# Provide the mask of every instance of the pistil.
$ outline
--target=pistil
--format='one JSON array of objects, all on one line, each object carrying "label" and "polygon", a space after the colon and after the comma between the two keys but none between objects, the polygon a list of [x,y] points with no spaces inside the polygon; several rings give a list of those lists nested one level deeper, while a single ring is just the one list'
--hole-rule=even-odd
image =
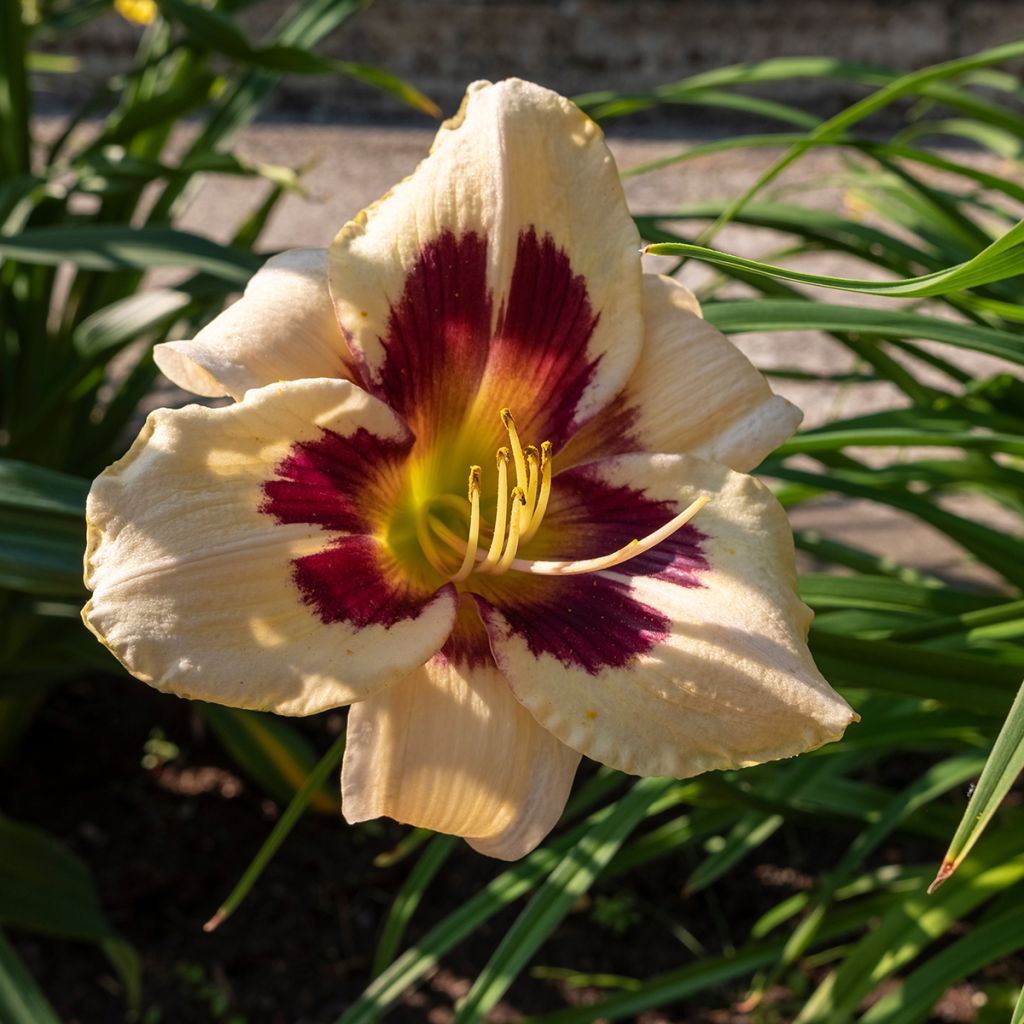
[{"label": "pistil", "polygon": [[607,555],[589,559],[570,561],[550,561],[513,559],[509,564],[509,568],[540,575],[569,575],[590,573],[610,569],[647,551],[666,540],[690,521],[710,500],[705,496],[700,496],[682,512],[657,530],[641,539],[635,539],[618,550]]}]

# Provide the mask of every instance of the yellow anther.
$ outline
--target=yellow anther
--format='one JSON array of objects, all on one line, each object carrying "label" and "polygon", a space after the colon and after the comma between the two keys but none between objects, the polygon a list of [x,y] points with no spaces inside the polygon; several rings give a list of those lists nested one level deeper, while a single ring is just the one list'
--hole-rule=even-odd
[{"label": "yellow anther", "polygon": [[466,578],[473,571],[479,542],[480,512],[480,490],[481,468],[475,465],[470,468],[468,483],[468,499],[471,505],[470,514],[469,534],[466,548],[461,565],[455,574],[451,577],[453,581],[459,581]]},{"label": "yellow anther", "polygon": [[523,450],[512,413],[509,408],[503,408],[500,413],[501,420],[509,435],[511,448],[516,470],[516,485],[524,489],[524,493],[527,485],[527,470]]}]

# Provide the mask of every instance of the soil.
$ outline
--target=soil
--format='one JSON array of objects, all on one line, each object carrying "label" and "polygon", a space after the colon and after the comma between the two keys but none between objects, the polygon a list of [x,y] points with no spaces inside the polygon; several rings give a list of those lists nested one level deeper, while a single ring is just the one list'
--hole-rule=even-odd
[{"label": "soil", "polygon": [[[408,830],[383,821],[352,828],[336,817],[309,814],[300,822],[235,915],[210,935],[201,928],[242,874],[279,813],[278,806],[243,778],[215,737],[204,730],[192,705],[126,679],[95,677],[61,688],[46,702],[14,757],[0,771],[5,814],[43,826],[89,863],[111,922],[138,948],[143,964],[142,1024],[331,1024],[367,985],[377,936],[394,894],[413,864],[410,858],[385,869],[374,865],[374,857],[393,848]],[[723,883],[687,899],[681,889],[694,864],[673,856],[614,880],[575,907],[489,1018],[498,1024],[598,998],[600,991],[539,975],[541,967],[642,978],[695,961],[677,936],[682,925],[714,953],[745,941],[749,926],[764,909],[809,886],[820,867],[835,861],[850,836],[806,826],[801,834],[788,826]],[[127,1019],[124,991],[96,947],[11,931],[16,946],[66,1024],[113,1024]],[[518,911],[517,906],[497,917],[445,958],[440,968],[388,1015],[388,1021],[447,1024],[455,999],[464,994]],[[498,873],[502,867],[461,845],[439,873],[410,925],[407,940],[415,939]],[[707,993],[698,1003],[646,1013],[641,1024],[741,1024],[750,1018],[739,1010],[745,994],[741,986]],[[344,724],[341,714],[306,720],[300,724],[320,751]],[[180,752],[167,764],[152,766],[152,740],[156,727]],[[959,1010],[944,1020],[971,1020],[970,986]],[[782,990],[776,1019],[787,1020],[786,1004],[799,994]]]}]

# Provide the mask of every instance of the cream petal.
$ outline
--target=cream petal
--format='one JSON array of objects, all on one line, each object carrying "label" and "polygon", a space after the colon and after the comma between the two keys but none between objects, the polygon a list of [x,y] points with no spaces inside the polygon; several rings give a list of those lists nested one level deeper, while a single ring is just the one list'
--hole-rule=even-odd
[{"label": "cream petal", "polygon": [[247,390],[286,380],[324,377],[354,380],[351,356],[334,314],[327,283],[327,250],[290,250],[269,259],[248,284],[243,296],[189,341],[173,341],[155,346],[154,358],[165,377],[186,390],[208,397],[230,396],[239,400]]},{"label": "cream petal", "polygon": [[[541,725],[571,747],[614,768],[637,774],[687,777],[712,769],[740,767],[794,755],[838,738],[856,716],[818,673],[805,643],[812,613],[798,598],[792,540],[785,514],[767,488],[753,478],[692,457],[623,455],[568,472],[589,475],[596,501],[604,490],[621,498],[629,487],[646,502],[665,502],[670,515],[705,494],[711,501],[696,517],[690,537],[660,561],[651,553],[591,577],[559,577],[546,607],[540,577],[521,603],[483,605],[482,612],[497,663],[516,694]],[[549,530],[557,538],[559,510],[553,506]],[[562,580],[578,580],[578,595]],[[613,608],[615,621],[599,622]]]},{"label": "cream petal", "polygon": [[628,377],[638,359],[642,330],[639,237],[627,210],[615,167],[599,128],[569,101],[532,83],[510,80],[471,85],[458,115],[442,127],[429,156],[413,174],[343,228],[330,248],[330,281],[338,315],[371,389],[409,420],[419,437],[442,417],[495,433],[481,442],[490,455],[502,429],[496,413],[509,405],[526,436],[562,442],[575,427],[609,402]]},{"label": "cream petal", "polygon": [[584,427],[558,459],[562,466],[588,461],[601,455],[627,451],[687,452],[743,472],[754,468],[775,448],[795,432],[803,414],[787,400],[773,393],[764,377],[724,335],[701,318],[699,305],[690,291],[673,279],[657,275],[645,275],[645,337],[640,362],[614,405],[606,414]]},{"label": "cream petal", "polygon": [[442,646],[454,622],[455,597],[450,585],[433,594],[408,582],[369,531],[412,444],[407,428],[387,407],[347,381],[309,379],[250,391],[242,402],[221,409],[189,408],[153,412],[129,453],[95,480],[87,504],[88,539],[85,580],[93,595],[83,612],[85,623],[134,675],[161,690],[234,706],[304,715],[362,698],[426,661]]},{"label": "cream petal", "polygon": [[351,707],[342,777],[342,806],[346,819],[353,823],[384,815],[406,823],[464,837],[477,851],[506,861],[520,858],[539,844],[558,821],[565,804],[580,757],[540,727],[517,702],[493,664],[459,665],[440,655],[398,683]]}]

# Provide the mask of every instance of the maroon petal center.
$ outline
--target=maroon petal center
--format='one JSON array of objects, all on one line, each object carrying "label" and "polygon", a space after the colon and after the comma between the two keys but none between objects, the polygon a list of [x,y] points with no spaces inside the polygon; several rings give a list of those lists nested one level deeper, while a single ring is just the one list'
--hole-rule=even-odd
[{"label": "maroon petal center", "polygon": [[511,407],[524,434],[561,445],[572,432],[577,406],[598,365],[586,350],[600,315],[593,310],[583,276],[574,273],[566,252],[531,226],[519,235],[513,273],[498,313],[494,316],[495,298],[487,283],[489,240],[471,231],[458,236],[448,230],[424,246],[408,276],[402,295],[392,304],[385,337],[381,338],[384,360],[371,382],[371,389],[405,418],[424,447],[459,436],[472,438],[473,452],[466,453],[466,463],[490,460],[501,441],[500,408]]},{"label": "maroon petal center", "polygon": [[347,436],[325,429],[315,441],[297,443],[277,467],[275,477],[264,484],[264,500],[259,510],[283,524],[309,524],[334,535],[325,539],[325,549],[292,561],[292,577],[302,600],[325,624],[345,622],[358,626],[381,625],[386,627],[417,617],[438,588],[423,585],[401,568],[376,537],[389,517],[402,484],[413,439],[411,434],[398,438],[381,438],[362,428]]},{"label": "maroon petal center", "polygon": [[[702,578],[711,567],[704,549],[709,536],[689,523],[664,542],[608,572],[566,577],[531,575],[513,572],[493,580],[469,581],[478,590],[481,615],[493,638],[501,632],[497,611],[513,631],[523,636],[534,656],[552,655],[565,665],[595,674],[605,668],[622,668],[666,638],[672,630],[672,619],[634,596],[627,578],[649,575],[681,587],[704,587]],[[652,500],[637,489],[607,484],[592,467],[579,467],[556,476],[551,506],[540,532],[521,555],[531,559],[576,560],[606,555],[660,528],[679,511],[673,503]]]}]

